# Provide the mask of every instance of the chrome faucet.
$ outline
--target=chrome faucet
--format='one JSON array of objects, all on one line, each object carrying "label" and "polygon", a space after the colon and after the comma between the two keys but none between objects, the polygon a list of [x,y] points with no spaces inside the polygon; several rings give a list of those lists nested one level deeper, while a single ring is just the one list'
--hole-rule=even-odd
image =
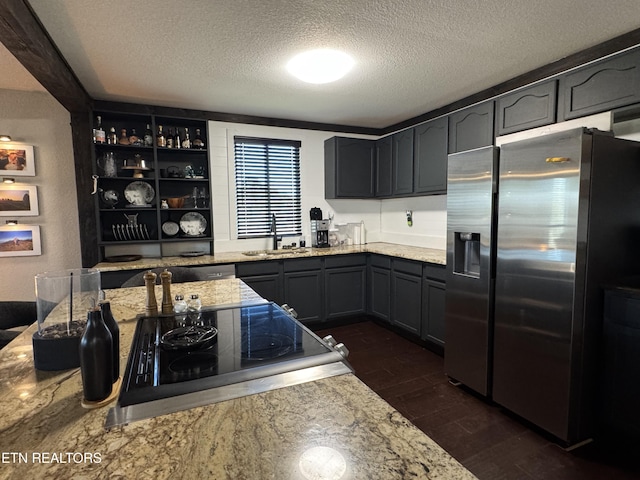
[{"label": "chrome faucet", "polygon": [[271,227],[271,231],[273,235],[273,250],[277,250],[278,248],[278,238],[277,234],[276,215],[272,213]]}]

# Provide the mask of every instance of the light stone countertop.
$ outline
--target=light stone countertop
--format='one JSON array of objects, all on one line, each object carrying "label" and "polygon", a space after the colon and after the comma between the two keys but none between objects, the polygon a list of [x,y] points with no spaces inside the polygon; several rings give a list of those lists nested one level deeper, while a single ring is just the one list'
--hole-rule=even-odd
[{"label": "light stone countertop", "polygon": [[306,248],[304,253],[283,253],[287,250],[279,250],[277,255],[259,256],[251,256],[245,255],[241,252],[221,252],[214,255],[205,255],[197,257],[162,257],[154,258],[144,257],[139,260],[131,262],[118,262],[114,263],[106,262],[99,263],[94,267],[101,271],[110,271],[144,269],[175,266],[197,266],[223,264],[230,264],[289,258],[299,258],[338,255],[356,253],[374,253],[412,260],[442,265],[446,265],[446,250],[410,246],[379,242],[355,246],[345,246],[325,248]]},{"label": "light stone countertop", "polygon": [[[104,425],[108,407],[92,410],[81,409],[82,389],[79,369],[56,372],[34,371],[31,344],[34,325],[0,352],[0,432],[0,479],[159,479],[179,478],[192,479],[301,480],[327,478],[346,480],[375,479],[471,479],[475,477],[399,413],[351,374],[311,382],[136,422],[106,431]],[[192,282],[172,285],[172,294],[199,293],[205,305],[254,303],[262,300],[238,278],[205,282]],[[119,321],[121,340],[121,368],[125,366],[135,326],[135,316],[144,311],[145,286],[106,291],[115,316]],[[156,295],[159,302],[162,288],[158,285]],[[331,471],[332,477],[319,475]]]}]

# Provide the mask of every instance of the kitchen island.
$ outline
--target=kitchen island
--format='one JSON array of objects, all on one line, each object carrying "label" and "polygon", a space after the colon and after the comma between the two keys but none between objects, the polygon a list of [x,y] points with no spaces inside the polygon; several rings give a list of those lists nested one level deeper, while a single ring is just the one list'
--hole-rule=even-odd
[{"label": "kitchen island", "polygon": [[[462,479],[475,477],[352,374],[338,376],[170,414],[106,430],[104,424],[108,407],[91,410],[81,408],[82,387],[79,369],[56,372],[34,371],[31,342],[34,325],[0,352],[0,400],[2,408],[0,423],[0,479],[44,478],[49,479],[92,478],[127,479],[310,479],[323,478],[346,479],[402,479],[407,478]],[[205,305],[245,305],[262,300],[238,278],[205,282],[172,284],[172,294],[199,293]],[[122,371],[125,365],[135,326],[135,316],[144,311],[145,287],[136,287],[106,291],[120,326]],[[156,295],[160,298],[162,288],[157,286]]]}]

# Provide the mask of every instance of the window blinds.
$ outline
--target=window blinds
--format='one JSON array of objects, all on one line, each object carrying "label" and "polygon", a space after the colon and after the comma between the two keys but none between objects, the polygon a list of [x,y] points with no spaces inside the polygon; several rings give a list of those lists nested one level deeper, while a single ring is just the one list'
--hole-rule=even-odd
[{"label": "window blinds", "polygon": [[278,235],[298,235],[302,234],[301,223],[301,201],[299,153],[301,142],[297,141],[240,137],[234,137],[237,225],[238,238],[249,238],[264,237],[270,235],[272,214],[276,215]]}]

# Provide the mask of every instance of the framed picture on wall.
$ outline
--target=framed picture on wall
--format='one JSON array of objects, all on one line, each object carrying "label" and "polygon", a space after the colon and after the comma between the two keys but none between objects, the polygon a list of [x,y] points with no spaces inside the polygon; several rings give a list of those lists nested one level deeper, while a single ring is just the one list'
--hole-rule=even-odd
[{"label": "framed picture on wall", "polygon": [[37,187],[30,185],[20,185],[0,183],[0,216],[33,216],[39,214],[37,196]]},{"label": "framed picture on wall", "polygon": [[0,143],[0,176],[35,176],[34,150],[33,146],[15,143]]},{"label": "framed picture on wall", "polygon": [[0,257],[27,256],[36,256],[41,254],[40,227],[36,225],[25,225],[18,224],[14,225],[6,225],[0,226]]}]

